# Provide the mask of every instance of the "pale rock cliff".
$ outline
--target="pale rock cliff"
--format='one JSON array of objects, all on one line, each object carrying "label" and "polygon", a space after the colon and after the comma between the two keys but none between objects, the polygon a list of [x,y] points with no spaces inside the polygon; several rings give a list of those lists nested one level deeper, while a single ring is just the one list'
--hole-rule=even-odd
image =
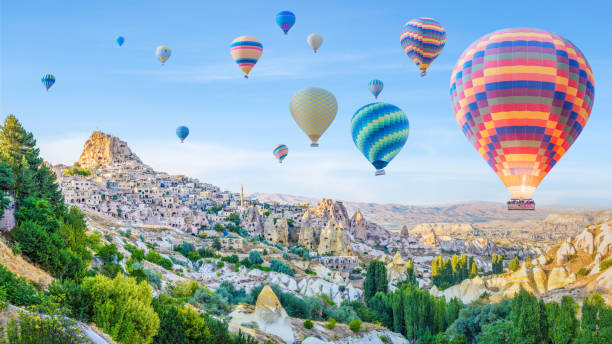
[{"label": "pale rock cliff", "polygon": [[352,234],[356,240],[366,240],[367,238],[366,222],[363,216],[358,209],[351,218],[350,221],[350,230]]},{"label": "pale rock cliff", "polygon": [[263,219],[256,207],[250,207],[246,209],[246,210],[243,216],[242,222],[242,226],[248,231],[250,235],[255,236],[263,234]]},{"label": "pale rock cliff", "polygon": [[268,241],[273,243],[277,243],[281,244],[288,245],[288,223],[286,218],[276,218],[268,217],[268,218],[264,225],[264,238]]},{"label": "pale rock cliff", "polygon": [[387,278],[389,282],[393,283],[397,283],[405,280],[406,278],[407,263],[402,257],[399,251],[397,251],[393,259],[386,265],[387,271]]},{"label": "pale rock cliff", "polygon": [[342,226],[335,224],[330,220],[321,232],[319,245],[317,250],[319,254],[328,254],[340,256],[344,255],[347,256],[354,255],[349,240],[344,233],[342,229]]},{"label": "pale rock cliff", "polygon": [[311,219],[310,211],[306,210],[302,217],[301,224],[302,226],[299,233],[298,244],[303,247],[316,251],[318,247],[318,244],[320,232],[314,229]]},{"label": "pale rock cliff", "polygon": [[95,131],[85,143],[83,151],[77,163],[81,166],[89,169],[104,168],[119,166],[127,167],[129,166],[150,168],[144,165],[138,156],[133,153],[125,142],[114,136],[97,131]]}]

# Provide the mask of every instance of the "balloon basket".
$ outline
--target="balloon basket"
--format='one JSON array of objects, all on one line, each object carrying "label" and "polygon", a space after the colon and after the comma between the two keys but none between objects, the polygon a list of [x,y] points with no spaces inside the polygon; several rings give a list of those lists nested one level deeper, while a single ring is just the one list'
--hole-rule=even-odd
[{"label": "balloon basket", "polygon": [[380,170],[376,170],[375,175],[376,176],[381,176],[386,174],[385,170],[383,169],[378,169]]},{"label": "balloon basket", "polygon": [[244,78],[247,79],[248,79],[248,75],[244,75]]},{"label": "balloon basket", "polygon": [[420,75],[421,77],[425,77],[426,75],[426,71],[422,71]]},{"label": "balloon basket", "polygon": [[310,144],[310,147],[319,147],[319,144],[314,142]]},{"label": "balloon basket", "polygon": [[509,210],[535,210],[535,203],[533,199],[512,199],[507,202],[508,211]]}]

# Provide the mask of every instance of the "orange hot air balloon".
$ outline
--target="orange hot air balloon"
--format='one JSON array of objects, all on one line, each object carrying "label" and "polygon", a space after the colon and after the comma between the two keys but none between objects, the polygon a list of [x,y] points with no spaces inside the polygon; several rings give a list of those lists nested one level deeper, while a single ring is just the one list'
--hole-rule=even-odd
[{"label": "orange hot air balloon", "polygon": [[531,197],[538,185],[567,151],[581,133],[589,118],[594,100],[594,80],[592,71],[584,55],[574,44],[559,35],[539,29],[518,28],[501,30],[486,35],[472,44],[460,57],[452,73],[450,90],[452,105],[457,122],[468,139],[506,186],[513,200],[508,203],[509,209],[535,207]]}]

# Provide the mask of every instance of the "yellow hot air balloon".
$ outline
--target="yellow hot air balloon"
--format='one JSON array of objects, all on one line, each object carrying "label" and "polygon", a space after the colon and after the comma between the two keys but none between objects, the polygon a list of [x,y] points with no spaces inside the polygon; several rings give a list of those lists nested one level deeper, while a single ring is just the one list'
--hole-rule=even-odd
[{"label": "yellow hot air balloon", "polygon": [[160,46],[158,46],[156,50],[156,55],[161,62],[162,65],[166,64],[165,63],[171,55],[171,51],[170,47],[162,45]]},{"label": "yellow hot air balloon", "polygon": [[290,102],[290,110],[294,120],[298,125],[312,141],[311,147],[318,147],[318,140],[332,123],[337,113],[338,106],[335,96],[329,91],[316,87],[310,87],[301,90],[294,94]]}]

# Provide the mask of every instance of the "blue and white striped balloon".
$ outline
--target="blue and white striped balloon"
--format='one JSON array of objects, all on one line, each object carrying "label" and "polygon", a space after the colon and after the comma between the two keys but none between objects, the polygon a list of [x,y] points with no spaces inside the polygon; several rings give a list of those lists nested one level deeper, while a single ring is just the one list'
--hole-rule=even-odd
[{"label": "blue and white striped balloon", "polygon": [[369,82],[368,87],[370,91],[375,97],[377,99],[378,96],[382,91],[384,87],[384,85],[382,81],[377,79],[374,79]]},{"label": "blue and white striped balloon", "polygon": [[41,80],[47,91],[48,91],[51,86],[55,83],[55,77],[51,74],[45,74],[41,79]]}]

